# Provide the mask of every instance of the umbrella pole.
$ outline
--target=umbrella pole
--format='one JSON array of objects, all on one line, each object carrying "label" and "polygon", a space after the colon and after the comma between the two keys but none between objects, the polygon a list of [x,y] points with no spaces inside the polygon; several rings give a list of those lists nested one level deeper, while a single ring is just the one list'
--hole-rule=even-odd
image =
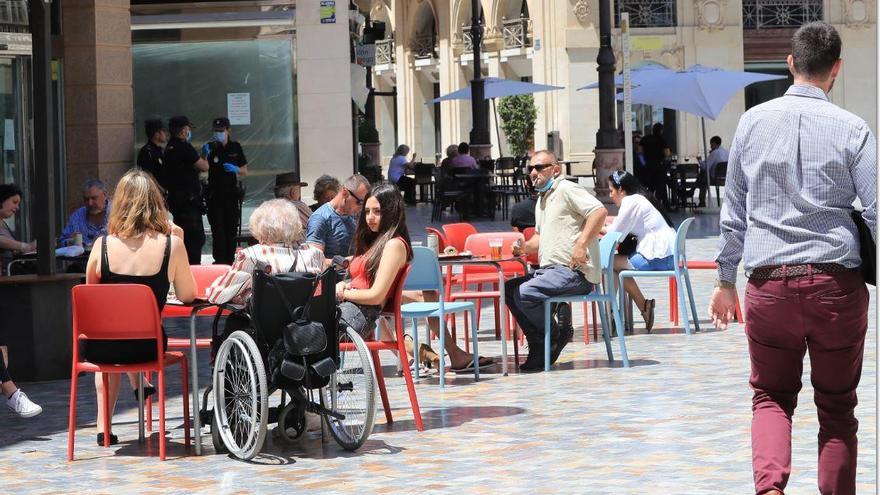
[{"label": "umbrella pole", "polygon": [[503,156],[502,145],[500,134],[495,97],[491,99],[492,103],[495,124],[496,130],[496,135],[498,142],[499,157]]},{"label": "umbrella pole", "polygon": [[711,202],[711,192],[709,172],[708,165],[708,156],[706,140],[705,118],[701,117],[702,138],[704,154],[704,163],[706,163],[706,179],[707,203],[707,207]]}]

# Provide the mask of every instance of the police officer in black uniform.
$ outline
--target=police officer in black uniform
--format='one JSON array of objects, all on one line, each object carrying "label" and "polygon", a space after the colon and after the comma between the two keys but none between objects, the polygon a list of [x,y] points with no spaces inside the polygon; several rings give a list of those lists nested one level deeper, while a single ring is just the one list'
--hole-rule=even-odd
[{"label": "police officer in black uniform", "polygon": [[168,129],[160,119],[150,119],[145,121],[145,132],[147,140],[146,144],[139,150],[136,163],[137,167],[151,174],[156,180],[162,188],[166,188],[163,175],[164,169],[164,148],[167,144],[169,139]]},{"label": "police officer in black uniform", "polygon": [[240,204],[244,191],[238,179],[247,175],[247,160],[239,142],[230,139],[230,123],[227,117],[220,117],[213,120],[214,137],[212,141],[204,145],[202,152],[209,164],[207,204],[209,221],[213,239],[213,255],[215,264],[233,264],[235,252],[235,239],[240,216]]},{"label": "police officer in black uniform", "polygon": [[191,129],[196,126],[185,116],[175,116],[170,119],[168,125],[171,136],[165,151],[164,159],[166,169],[165,176],[169,208],[175,222],[184,231],[184,242],[190,265],[199,265],[201,260],[201,250],[205,240],[202,218],[202,207],[201,184],[199,180],[199,172],[209,171],[208,163],[190,143],[192,134]]}]

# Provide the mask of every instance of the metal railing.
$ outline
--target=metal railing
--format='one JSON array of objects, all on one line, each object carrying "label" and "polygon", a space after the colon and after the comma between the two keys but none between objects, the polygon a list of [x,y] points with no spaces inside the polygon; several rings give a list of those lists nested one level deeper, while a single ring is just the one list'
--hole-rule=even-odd
[{"label": "metal railing", "polygon": [[431,36],[414,38],[410,48],[416,59],[421,59],[438,58],[438,51],[437,42],[435,38]]},{"label": "metal railing", "polygon": [[[464,45],[464,53],[473,53],[473,41],[471,33],[471,25],[463,25],[462,28],[461,34]],[[485,49],[485,27],[484,29],[484,35],[480,46],[482,51]]]},{"label": "metal railing", "polygon": [[823,0],[743,0],[743,28],[751,29],[795,28],[807,23],[823,19]]},{"label": "metal railing", "polygon": [[394,63],[394,43],[392,39],[386,39],[375,42],[376,49],[375,56],[375,63],[378,65],[385,65]]},{"label": "metal railing", "polygon": [[630,18],[630,26],[635,28],[654,27],[674,27],[676,24],[676,0],[616,0],[615,15],[615,22],[619,27],[620,19],[620,14],[625,12],[629,14]]},{"label": "metal railing", "polygon": [[523,48],[532,46],[532,26],[531,19],[524,17],[518,19],[510,20],[502,20],[502,33],[503,45],[505,49],[516,48]]},{"label": "metal railing", "polygon": [[29,21],[27,0],[0,0],[0,32],[29,32]]}]

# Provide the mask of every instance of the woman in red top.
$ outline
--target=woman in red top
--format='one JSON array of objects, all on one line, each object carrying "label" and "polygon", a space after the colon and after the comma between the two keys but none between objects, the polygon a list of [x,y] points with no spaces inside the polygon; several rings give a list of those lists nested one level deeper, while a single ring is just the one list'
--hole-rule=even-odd
[{"label": "woman in red top", "polygon": [[[374,187],[365,201],[354,236],[355,254],[349,268],[351,280],[337,283],[336,291],[342,323],[352,328],[368,340],[372,338],[376,322],[387,300],[398,273],[412,258],[409,235],[406,223],[404,202],[397,187],[389,183],[381,183]],[[468,353],[457,346],[447,329],[446,344],[453,371],[473,368],[473,361]],[[424,293],[416,291],[405,291],[403,303],[418,301],[437,301],[437,293]],[[383,323],[380,338],[384,341],[393,341],[395,337],[390,328]],[[439,323],[438,318],[431,318],[428,323],[434,333],[438,333]],[[431,351],[420,355],[428,354],[428,358],[438,364],[439,356]],[[493,364],[491,359],[481,358],[479,366]],[[407,350],[412,352],[408,342]]]}]

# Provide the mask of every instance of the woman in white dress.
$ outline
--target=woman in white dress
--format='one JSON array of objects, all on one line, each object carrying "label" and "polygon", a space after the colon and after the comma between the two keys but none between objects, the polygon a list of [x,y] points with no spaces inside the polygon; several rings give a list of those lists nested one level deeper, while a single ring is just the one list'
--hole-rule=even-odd
[{"label": "woman in white dress", "polygon": [[[615,256],[614,269],[616,274],[623,270],[656,271],[673,270],[673,249],[677,238],[671,219],[665,214],[652,194],[646,190],[632,174],[618,170],[609,175],[610,197],[619,210],[612,224],[605,228],[605,232],[619,232],[624,237],[632,233],[638,240],[635,252],[628,256],[619,254]],[[623,286],[641,312],[649,332],[654,322],[654,311],[655,301],[644,297],[634,279],[627,278]]]}]

